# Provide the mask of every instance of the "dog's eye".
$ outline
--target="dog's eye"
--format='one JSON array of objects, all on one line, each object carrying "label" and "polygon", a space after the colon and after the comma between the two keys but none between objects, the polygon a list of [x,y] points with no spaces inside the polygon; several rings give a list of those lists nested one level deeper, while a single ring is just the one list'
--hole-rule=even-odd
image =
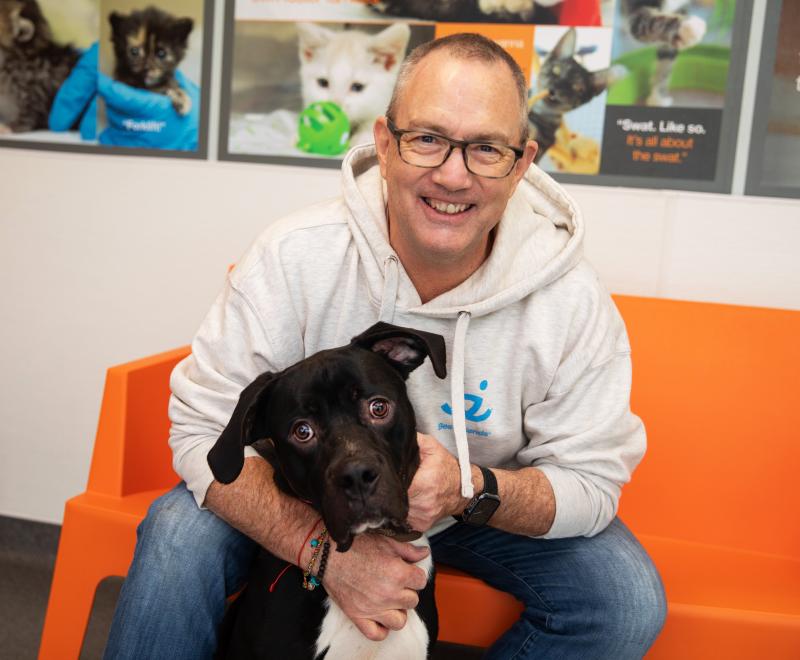
[{"label": "dog's eye", "polygon": [[314,438],[315,433],[311,425],[307,422],[303,420],[300,420],[293,425],[291,433],[295,440],[303,443],[308,442]]},{"label": "dog's eye", "polygon": [[389,414],[389,403],[386,399],[380,398],[376,398],[370,401],[369,408],[370,413],[374,418],[383,419]]}]

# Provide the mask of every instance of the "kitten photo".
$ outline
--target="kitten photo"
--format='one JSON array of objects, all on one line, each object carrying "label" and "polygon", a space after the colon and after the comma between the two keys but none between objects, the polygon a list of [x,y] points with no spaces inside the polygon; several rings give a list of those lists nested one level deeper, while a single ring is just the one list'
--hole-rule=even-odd
[{"label": "kitten photo", "polygon": [[54,41],[50,27],[36,0],[0,0],[0,134],[24,132],[47,128],[50,109],[56,93],[78,59],[80,53],[70,45],[60,45]]},{"label": "kitten photo", "polygon": [[389,102],[400,65],[405,56],[411,32],[409,26],[403,23],[394,24],[374,35],[355,30],[336,31],[311,23],[297,23],[299,49],[301,88],[304,108],[314,102],[331,101],[337,104],[349,118],[353,145],[372,141],[373,122],[384,113]]},{"label": "kitten photo", "polygon": [[466,22],[500,22],[550,24],[558,23],[557,17],[550,8],[561,4],[562,0],[440,0],[433,2],[429,0],[382,0],[369,6],[376,11],[389,15],[419,18],[424,20]]},{"label": "kitten photo", "polygon": [[687,13],[690,4],[688,0],[621,0],[620,10],[629,34],[636,40],[644,44],[654,44],[658,45],[657,58],[657,65],[651,79],[651,90],[645,104],[652,106],[668,106],[672,104],[672,99],[668,92],[670,76],[679,51],[695,45],[701,41],[706,31],[706,22],[701,18]]},{"label": "kitten photo", "polygon": [[608,86],[620,74],[617,68],[607,68],[591,72],[576,59],[577,34],[575,28],[569,28],[559,40],[542,64],[538,76],[538,88],[540,97],[529,110],[528,117],[531,130],[531,138],[537,141],[539,148],[534,161],[538,163],[546,153],[556,142],[556,134],[564,121],[565,114],[587,103],[606,90]]},{"label": "kitten photo", "polygon": [[178,18],[158,8],[151,6],[145,9],[132,11],[129,15],[113,12],[108,16],[112,32],[112,40],[116,61],[114,76],[116,80],[135,87],[166,95],[171,99],[174,108],[180,115],[187,115],[191,109],[191,98],[179,85],[175,77],[175,72],[185,55],[189,36],[193,28],[193,20],[189,18]]}]

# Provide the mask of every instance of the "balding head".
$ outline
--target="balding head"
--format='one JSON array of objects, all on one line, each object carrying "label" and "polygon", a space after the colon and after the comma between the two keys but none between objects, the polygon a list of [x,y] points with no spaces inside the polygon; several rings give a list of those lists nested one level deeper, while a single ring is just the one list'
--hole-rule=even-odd
[{"label": "balding head", "polygon": [[421,61],[431,54],[440,52],[457,59],[473,60],[487,64],[501,64],[507,68],[510,81],[516,89],[519,101],[520,117],[520,129],[519,140],[523,145],[528,138],[529,130],[527,116],[527,82],[521,69],[514,59],[501,47],[495,42],[481,35],[473,33],[459,33],[421,44],[411,52],[401,65],[386,116],[395,122],[399,107],[409,83]]}]

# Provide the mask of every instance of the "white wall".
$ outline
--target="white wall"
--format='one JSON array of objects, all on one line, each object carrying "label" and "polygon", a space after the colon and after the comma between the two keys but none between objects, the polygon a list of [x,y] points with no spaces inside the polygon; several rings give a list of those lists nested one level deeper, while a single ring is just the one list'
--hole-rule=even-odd
[{"label": "white wall", "polygon": [[[332,170],[27,151],[0,149],[0,514],[60,523],[65,499],[85,489],[106,367],[188,343],[221,285],[226,271],[264,226],[287,212],[338,193],[339,172]],[[575,185],[567,187],[583,208],[587,221],[586,252],[611,292],[800,309],[800,201]],[[742,190],[754,92],[765,1],[755,1],[733,190]],[[211,145],[215,144],[218,85],[212,88]],[[220,52],[222,28],[219,13],[214,28],[215,52]],[[214,62],[214,81],[219,81],[219,59]]]}]

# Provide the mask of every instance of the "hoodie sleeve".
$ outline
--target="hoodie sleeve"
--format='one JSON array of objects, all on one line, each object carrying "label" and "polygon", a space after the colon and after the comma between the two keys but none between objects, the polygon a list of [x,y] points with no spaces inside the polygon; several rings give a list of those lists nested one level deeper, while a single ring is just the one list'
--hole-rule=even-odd
[{"label": "hoodie sleeve", "polygon": [[[278,371],[302,350],[302,337],[291,312],[292,307],[279,273],[269,274],[260,268],[250,269],[250,275],[238,271],[247,267],[243,264],[237,267],[205,318],[192,343],[192,354],[175,366],[170,382],[172,393],[169,404],[171,426],[169,442],[173,455],[173,468],[186,483],[201,508],[213,477],[207,462],[207,454],[226,425],[244,387],[264,371]],[[253,285],[258,287],[259,309],[283,309],[283,314],[265,315],[251,303]],[[259,455],[250,447],[245,447],[245,457]],[[279,320],[281,328],[272,328]],[[254,285],[254,281],[270,284]]]},{"label": "hoodie sleeve", "polygon": [[608,297],[578,316],[580,320],[573,319],[572,338],[568,342],[545,400],[529,406],[524,413],[524,427],[529,443],[516,455],[521,464],[535,466],[547,476],[555,493],[556,511],[553,525],[544,538],[592,536],[604,530],[617,513],[620,491],[645,453],[646,439],[642,421],[630,411],[631,367],[630,350],[624,323]]}]

